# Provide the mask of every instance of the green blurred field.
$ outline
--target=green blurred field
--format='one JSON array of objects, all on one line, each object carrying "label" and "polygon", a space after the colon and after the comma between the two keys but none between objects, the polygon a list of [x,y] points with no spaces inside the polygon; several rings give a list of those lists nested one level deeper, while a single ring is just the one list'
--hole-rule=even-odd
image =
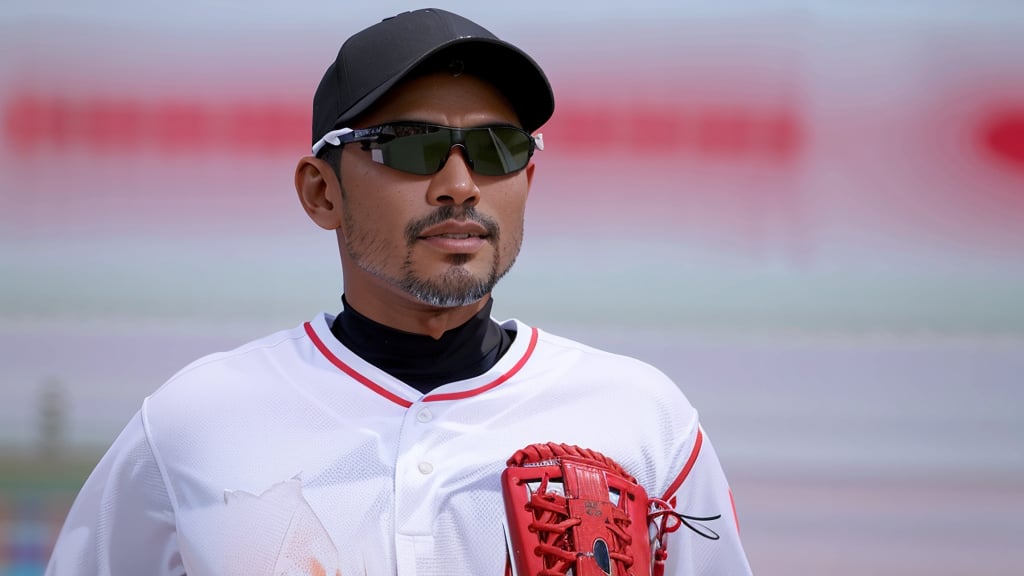
[{"label": "green blurred field", "polygon": [[0,452],[0,490],[3,494],[14,493],[21,491],[52,492],[76,492],[98,461],[102,454],[79,454],[52,458],[34,454],[30,455],[5,453]]},{"label": "green blurred field", "polygon": [[58,457],[39,454],[0,453],[0,576],[37,576],[42,574],[58,532],[77,492],[98,460],[101,454],[78,454]]}]

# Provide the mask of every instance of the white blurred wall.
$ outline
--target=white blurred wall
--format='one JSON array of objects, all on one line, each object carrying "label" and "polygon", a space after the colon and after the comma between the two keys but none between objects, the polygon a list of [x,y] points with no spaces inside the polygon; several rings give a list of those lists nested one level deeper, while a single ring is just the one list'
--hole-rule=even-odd
[{"label": "white blurred wall", "polygon": [[[816,549],[807,561],[820,573],[894,568],[893,573],[1011,573],[1023,558],[1005,535],[1021,528],[1019,521],[993,519],[1000,505],[1024,512],[1024,425],[1018,416],[1024,394],[1024,6],[1014,2],[750,2],[441,3],[525,47],[547,69],[558,98],[528,209],[527,241],[514,271],[496,291],[496,313],[652,361],[675,378],[697,406],[733,481],[751,555],[769,573],[799,573],[796,550]],[[413,6],[403,2],[300,2],[267,6],[189,1],[156,4],[117,1],[4,3],[0,22],[0,447],[31,450],[40,440],[40,397],[55,388],[66,401],[66,441],[78,450],[105,447],[148,393],[189,360],[339,308],[341,277],[332,237],[308,223],[291,192],[291,170],[307,147],[311,92],[343,37],[383,17]],[[897,516],[913,493],[926,502],[898,521],[865,514],[878,508]],[[850,547],[849,522],[858,529],[854,540],[874,555]],[[961,536],[961,550],[942,545]]]}]

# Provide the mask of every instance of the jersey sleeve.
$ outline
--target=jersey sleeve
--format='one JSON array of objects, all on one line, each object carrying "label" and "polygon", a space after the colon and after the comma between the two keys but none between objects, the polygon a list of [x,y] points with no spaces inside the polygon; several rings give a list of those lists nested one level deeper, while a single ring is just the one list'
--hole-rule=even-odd
[{"label": "jersey sleeve", "polygon": [[131,576],[143,574],[157,576],[180,576],[185,574],[177,544],[174,509],[155,454],[146,433],[144,406],[127,425],[92,472],[75,499],[56,542],[45,576]]},{"label": "jersey sleeve", "polygon": [[715,451],[708,437],[698,424],[684,444],[682,449],[683,463],[678,474],[662,496],[685,521],[676,524],[677,529],[666,535],[666,576],[719,575],[723,576],[748,575],[752,573],[739,536],[739,525],[730,488]]}]

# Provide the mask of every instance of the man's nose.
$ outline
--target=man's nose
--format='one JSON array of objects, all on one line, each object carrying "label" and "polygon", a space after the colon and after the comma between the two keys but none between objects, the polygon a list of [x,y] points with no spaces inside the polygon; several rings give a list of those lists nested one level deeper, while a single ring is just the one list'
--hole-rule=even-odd
[{"label": "man's nose", "polygon": [[450,204],[471,206],[477,204],[480,198],[480,191],[475,181],[473,173],[466,158],[465,148],[459,144],[455,144],[449,151],[449,155],[442,169],[432,177],[428,191],[428,200],[431,204],[440,205]]}]

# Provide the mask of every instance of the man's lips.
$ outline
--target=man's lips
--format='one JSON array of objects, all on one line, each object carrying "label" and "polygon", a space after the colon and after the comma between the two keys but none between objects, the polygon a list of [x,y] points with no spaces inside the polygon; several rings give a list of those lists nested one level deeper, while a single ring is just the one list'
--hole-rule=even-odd
[{"label": "man's lips", "polygon": [[451,239],[484,238],[491,236],[486,228],[477,222],[467,220],[463,221],[450,220],[434,226],[428,227],[418,235],[418,239],[445,238]]},{"label": "man's lips", "polygon": [[428,227],[418,235],[417,239],[426,243],[435,248],[447,253],[465,254],[477,252],[487,241],[490,235],[487,229],[480,224],[473,221],[458,221],[450,220],[439,224]]}]

